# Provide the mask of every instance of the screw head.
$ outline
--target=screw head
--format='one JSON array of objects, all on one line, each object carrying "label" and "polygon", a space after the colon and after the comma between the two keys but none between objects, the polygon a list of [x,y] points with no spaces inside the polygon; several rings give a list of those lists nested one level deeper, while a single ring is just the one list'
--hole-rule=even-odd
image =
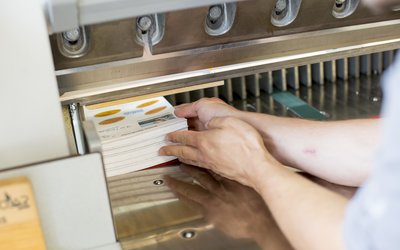
[{"label": "screw head", "polygon": [[153,184],[158,186],[163,184],[164,182],[164,181],[160,179],[158,180],[153,181]]},{"label": "screw head", "polygon": [[185,239],[191,239],[195,237],[196,236],[196,232],[192,230],[186,230],[182,232],[181,233],[181,237]]},{"label": "screw head", "polygon": [[275,10],[276,12],[280,12],[280,13],[284,11],[287,7],[287,0],[277,0],[275,6]]},{"label": "screw head", "polygon": [[219,5],[213,5],[215,6],[211,6],[209,10],[209,17],[211,21],[215,21],[222,16],[222,11],[223,13],[222,7]]},{"label": "screw head", "polygon": [[138,21],[138,25],[139,29],[141,29],[143,31],[148,31],[152,25],[152,20],[150,16],[143,16],[141,17],[140,17]]},{"label": "screw head", "polygon": [[76,29],[69,30],[65,32],[63,32],[63,37],[69,42],[74,42],[78,41],[78,38],[79,40],[81,34],[79,33],[81,33],[79,28],[74,28]]}]

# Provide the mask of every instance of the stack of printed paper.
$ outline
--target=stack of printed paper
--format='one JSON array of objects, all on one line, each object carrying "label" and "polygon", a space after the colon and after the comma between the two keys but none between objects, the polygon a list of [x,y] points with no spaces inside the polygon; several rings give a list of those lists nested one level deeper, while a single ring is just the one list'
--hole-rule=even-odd
[{"label": "stack of printed paper", "polygon": [[105,166],[106,174],[109,177],[147,168],[171,161],[175,157],[165,156],[159,156],[158,151],[163,146],[169,144],[165,138],[168,133],[181,130],[187,130],[187,123],[186,119],[176,117],[172,105],[163,97],[127,103],[95,109],[84,107],[84,115],[86,120],[90,120],[94,122],[95,126],[101,140],[103,157]]}]

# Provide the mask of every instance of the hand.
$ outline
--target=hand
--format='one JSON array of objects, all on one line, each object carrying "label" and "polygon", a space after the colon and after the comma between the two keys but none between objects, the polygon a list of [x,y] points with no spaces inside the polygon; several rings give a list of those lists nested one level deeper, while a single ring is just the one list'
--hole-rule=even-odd
[{"label": "hand", "polygon": [[229,117],[223,118],[213,118],[207,124],[207,130],[201,131],[181,131],[170,133],[167,137],[171,142],[180,143],[177,145],[172,145],[161,148],[160,153],[162,155],[176,156],[181,161],[188,164],[210,169],[216,173],[230,179],[234,180],[258,190],[258,184],[262,184],[267,165],[281,165],[268,152],[264,146],[262,138],[255,129],[248,124],[238,119]]},{"label": "hand", "polygon": [[167,176],[164,178],[167,184],[182,202],[192,209],[202,214],[207,222],[213,225],[224,234],[235,239],[251,239],[256,241],[262,249],[291,249],[287,241],[281,232],[261,196],[252,189],[230,180],[219,176],[211,172],[194,167],[182,165],[181,170],[192,176],[200,185],[186,183]]},{"label": "hand", "polygon": [[203,98],[195,102],[181,105],[175,108],[175,114],[179,117],[187,118],[188,120],[189,127],[199,131],[205,129],[205,126],[212,118],[217,117],[236,116],[234,115],[242,111],[240,111],[227,104],[220,99],[216,98]]}]

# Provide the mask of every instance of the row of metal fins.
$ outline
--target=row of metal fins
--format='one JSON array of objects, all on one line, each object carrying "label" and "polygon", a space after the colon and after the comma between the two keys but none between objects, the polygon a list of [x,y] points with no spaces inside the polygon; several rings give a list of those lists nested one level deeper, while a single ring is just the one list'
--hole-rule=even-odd
[{"label": "row of metal fins", "polygon": [[185,103],[192,102],[204,97],[220,97],[231,103],[236,97],[246,101],[248,94],[256,97],[260,96],[261,91],[270,94],[276,89],[284,92],[290,88],[297,90],[302,86],[310,87],[314,84],[322,85],[327,82],[334,82],[338,80],[343,80],[356,79],[363,75],[367,76],[380,74],[393,62],[397,49],[383,52],[322,62],[295,67],[244,76],[225,80],[224,86],[198,90],[167,96],[167,99],[174,105]]}]

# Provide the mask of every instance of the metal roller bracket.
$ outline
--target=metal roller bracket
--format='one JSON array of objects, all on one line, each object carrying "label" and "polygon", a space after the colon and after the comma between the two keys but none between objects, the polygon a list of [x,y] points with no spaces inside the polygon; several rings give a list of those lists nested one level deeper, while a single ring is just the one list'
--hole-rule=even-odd
[{"label": "metal roller bracket", "polygon": [[152,47],[157,44],[161,41],[164,35],[165,29],[165,14],[154,14],[150,15],[142,16],[136,19],[135,30],[136,28],[136,39],[137,43],[143,46],[148,52],[152,53]]},{"label": "metal roller bracket", "polygon": [[332,11],[332,15],[336,18],[344,18],[349,16],[354,13],[357,8],[359,4],[359,0],[335,0]]},{"label": "metal roller bracket", "polygon": [[84,56],[88,51],[90,46],[89,37],[89,32],[84,26],[73,29],[57,34],[57,43],[60,53],[64,56],[68,58],[78,58]]},{"label": "metal roller bracket", "polygon": [[274,26],[279,27],[283,27],[288,25],[294,21],[298,15],[301,3],[301,0],[277,0],[275,6],[275,7],[271,15],[271,22]]},{"label": "metal roller bracket", "polygon": [[225,3],[223,4],[210,6],[209,11],[205,19],[204,25],[206,33],[212,36],[218,36],[222,35],[226,33],[230,30],[233,25],[235,18],[236,10],[237,6],[236,3]]}]

